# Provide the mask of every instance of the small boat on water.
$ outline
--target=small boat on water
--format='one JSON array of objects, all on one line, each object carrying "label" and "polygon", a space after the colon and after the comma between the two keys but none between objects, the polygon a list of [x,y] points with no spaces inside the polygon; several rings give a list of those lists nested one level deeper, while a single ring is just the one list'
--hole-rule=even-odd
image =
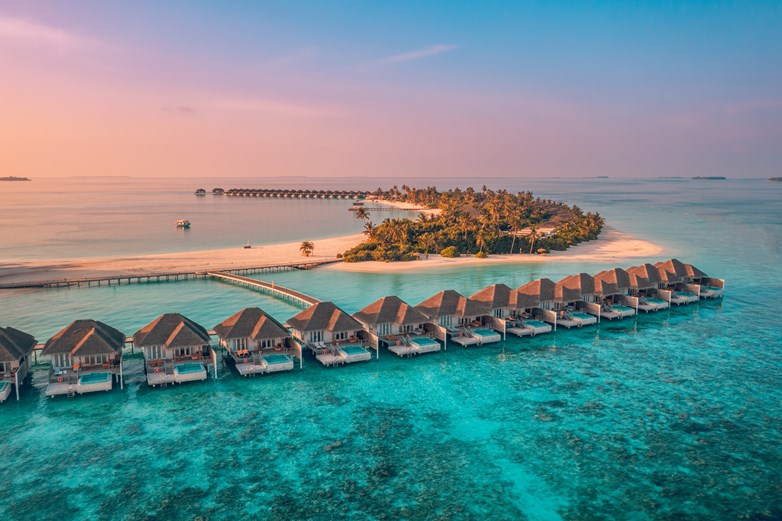
[{"label": "small boat on water", "polygon": [[245,244],[244,244],[243,248],[246,249],[251,249],[252,247],[252,246],[249,242]]},{"label": "small boat on water", "polygon": [[189,220],[177,220],[176,223],[177,228],[181,228],[188,229],[190,228],[191,224]]}]

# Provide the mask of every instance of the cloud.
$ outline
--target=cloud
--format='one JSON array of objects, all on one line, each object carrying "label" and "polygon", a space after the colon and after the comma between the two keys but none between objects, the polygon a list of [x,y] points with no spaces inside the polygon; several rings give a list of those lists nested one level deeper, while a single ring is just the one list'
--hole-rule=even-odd
[{"label": "cloud", "polygon": [[379,60],[379,63],[402,63],[429,57],[444,53],[458,48],[458,45],[449,45],[437,44],[414,51],[406,53],[389,56]]},{"label": "cloud", "polygon": [[81,36],[59,28],[24,19],[7,17],[0,17],[0,38],[20,43],[50,47],[60,49],[71,49],[92,46],[94,42]]},{"label": "cloud", "polygon": [[179,116],[193,116],[197,114],[196,110],[192,107],[184,105],[179,105],[177,106],[167,106],[162,108],[163,111],[169,114]]},{"label": "cloud", "polygon": [[272,115],[292,116],[297,117],[328,117],[338,115],[341,111],[335,107],[320,105],[285,101],[265,98],[222,98],[214,101],[209,105],[214,108],[224,110],[265,113]]}]

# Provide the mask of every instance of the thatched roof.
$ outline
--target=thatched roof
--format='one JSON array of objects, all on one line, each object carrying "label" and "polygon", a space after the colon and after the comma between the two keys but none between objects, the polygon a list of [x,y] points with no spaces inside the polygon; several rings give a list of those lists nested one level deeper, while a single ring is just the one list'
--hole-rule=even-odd
[{"label": "thatched roof", "polygon": [[37,342],[35,338],[31,335],[11,327],[0,328],[0,362],[11,362],[19,360],[31,353]]},{"label": "thatched roof", "polygon": [[556,284],[568,288],[578,290],[582,294],[588,294],[595,293],[595,282],[593,277],[587,273],[581,272],[581,273],[563,278]]},{"label": "thatched roof", "polygon": [[327,330],[332,332],[351,331],[356,331],[362,329],[361,324],[348,314],[331,302],[319,302],[305,310],[288,320],[288,324],[295,330],[305,332],[310,331]]},{"label": "thatched roof", "polygon": [[511,288],[504,284],[494,284],[483,289],[473,294],[469,299],[480,302],[490,309],[504,308],[511,306],[512,300],[515,305],[516,296]]},{"label": "thatched roof", "polygon": [[686,267],[682,262],[677,259],[671,259],[664,262],[656,263],[655,266],[658,270],[662,282],[673,283],[680,282],[689,277]]},{"label": "thatched roof", "polygon": [[620,268],[613,268],[613,269],[602,271],[594,276],[595,288],[597,294],[604,295],[610,295],[622,293],[622,291],[630,287],[630,278],[627,272]]},{"label": "thatched roof", "polygon": [[99,321],[88,319],[74,321],[47,341],[42,351],[42,355],[69,354],[76,356],[82,356],[120,353],[125,343],[125,335],[119,331]]},{"label": "thatched roof", "polygon": [[391,323],[405,325],[420,324],[428,320],[422,313],[395,296],[388,296],[379,299],[353,315],[358,321],[368,325],[373,325]]},{"label": "thatched roof", "polygon": [[690,264],[685,264],[685,266],[688,276],[692,278],[707,278],[708,275],[696,267]]},{"label": "thatched roof", "polygon": [[656,267],[648,263],[646,263],[639,266],[632,267],[626,270],[630,280],[630,287],[637,290],[644,289],[653,288],[661,281],[659,272]]},{"label": "thatched roof", "polygon": [[283,338],[289,336],[287,329],[275,319],[257,307],[250,307],[241,310],[214,327],[214,330],[221,339],[231,339],[248,338],[255,341],[267,339]]},{"label": "thatched roof", "polygon": [[491,310],[485,303],[470,299],[453,290],[444,290],[415,306],[416,310],[422,313],[432,320],[436,320],[443,316],[478,316],[486,314],[490,314]]},{"label": "thatched roof", "polygon": [[536,307],[542,302],[553,301],[555,297],[555,283],[546,277],[530,282],[516,289],[517,297],[516,305],[520,309]]},{"label": "thatched roof", "polygon": [[162,315],[138,331],[133,336],[134,345],[138,347],[155,346],[162,346],[167,349],[181,347],[186,347],[210,344],[210,336],[205,328],[179,313],[168,313]]}]

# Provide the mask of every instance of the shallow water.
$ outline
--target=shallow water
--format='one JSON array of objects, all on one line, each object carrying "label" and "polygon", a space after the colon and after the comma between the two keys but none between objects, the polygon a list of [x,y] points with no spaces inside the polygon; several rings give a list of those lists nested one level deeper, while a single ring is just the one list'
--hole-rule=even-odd
[{"label": "shallow water", "polygon": [[[782,517],[782,390],[782,338],[776,313],[771,310],[782,287],[782,269],[778,264],[782,224],[779,191],[765,183],[737,182],[693,188],[693,183],[629,182],[605,193],[585,188],[577,196],[608,216],[611,224],[667,246],[671,253],[727,280],[727,298],[612,322],[476,348],[449,347],[447,351],[403,360],[385,351],[372,362],[325,370],[308,356],[302,371],[243,379],[221,367],[220,379],[160,389],[146,387],[139,353],[127,356],[125,389],[68,399],[43,397],[46,365],[39,365],[21,400],[2,404],[0,515],[10,519],[399,519],[777,519]],[[164,311],[180,311],[209,328],[244,306],[258,305],[284,322],[300,309],[241,288],[208,281],[3,293],[0,323],[30,331],[43,341],[74,318],[100,318],[129,335]],[[597,262],[522,266],[495,266],[387,274],[342,273],[330,270],[278,273],[265,277],[356,311],[383,295],[396,294],[413,304],[446,287],[468,295],[495,281],[515,287],[543,275],[555,280],[580,270],[594,272],[610,267]],[[644,200],[643,219],[634,210]],[[683,194],[665,192],[683,185]]]}]

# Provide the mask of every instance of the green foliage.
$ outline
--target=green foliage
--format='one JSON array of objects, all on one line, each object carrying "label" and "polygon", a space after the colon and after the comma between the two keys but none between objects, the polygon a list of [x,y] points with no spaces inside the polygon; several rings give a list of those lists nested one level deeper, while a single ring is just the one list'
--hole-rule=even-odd
[{"label": "green foliage", "polygon": [[489,256],[486,252],[482,251],[481,251],[476,254],[476,258],[486,258]]},{"label": "green foliage", "polygon": [[366,242],[345,252],[343,260],[347,262],[357,262],[369,260],[390,261],[412,260],[441,250],[441,255],[450,256],[445,252],[476,254],[522,253],[529,254],[538,251],[565,250],[571,245],[597,238],[604,224],[603,218],[597,213],[583,212],[580,208],[563,203],[534,197],[531,192],[510,193],[505,190],[493,191],[485,187],[479,193],[471,188],[438,192],[434,186],[419,189],[403,186],[400,191],[396,186],[387,191],[377,189],[373,195],[384,200],[409,202],[421,206],[440,210],[439,214],[419,214],[416,219],[387,219],[376,225],[370,222],[365,223]]},{"label": "green foliage", "polygon": [[456,247],[457,246],[448,246],[441,251],[441,256],[451,258],[460,257],[460,253]]}]

